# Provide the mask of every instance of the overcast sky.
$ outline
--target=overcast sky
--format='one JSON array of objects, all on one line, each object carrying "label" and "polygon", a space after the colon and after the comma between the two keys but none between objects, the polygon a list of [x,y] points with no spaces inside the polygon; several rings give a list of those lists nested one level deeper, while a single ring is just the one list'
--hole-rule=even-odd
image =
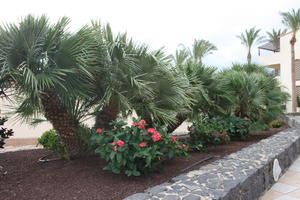
[{"label": "overcast sky", "polygon": [[[75,30],[84,24],[89,23],[91,19],[99,19],[103,22],[109,22],[115,32],[125,31],[137,41],[147,43],[153,48],[158,48],[164,46],[167,52],[173,54],[178,44],[191,45],[195,38],[209,40],[217,46],[218,51],[211,55],[207,56],[204,62],[207,64],[222,67],[228,67],[233,62],[246,62],[246,49],[240,44],[240,40],[235,37],[247,28],[256,27],[262,29],[262,34],[274,28],[281,28],[285,27],[281,23],[280,11],[287,11],[300,8],[300,0],[105,0],[38,0],[2,0],[1,5],[0,20],[3,22],[13,22],[30,13],[35,15],[46,14],[54,21],[63,15],[72,18],[71,29]],[[257,59],[257,48],[255,47],[252,52],[255,62]]]}]

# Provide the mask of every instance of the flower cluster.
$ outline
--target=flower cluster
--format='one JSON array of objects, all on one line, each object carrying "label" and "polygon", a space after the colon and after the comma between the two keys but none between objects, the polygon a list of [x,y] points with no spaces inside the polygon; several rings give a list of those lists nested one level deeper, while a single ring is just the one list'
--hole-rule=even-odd
[{"label": "flower cluster", "polygon": [[125,144],[125,142],[121,140],[117,140],[119,141],[113,142],[110,144],[114,146],[113,149],[115,151],[119,150],[118,149],[118,147],[123,147]]},{"label": "flower cluster", "polygon": [[133,126],[139,128],[140,129],[144,129],[145,127],[146,121],[144,120],[140,120],[138,123],[134,122],[132,124]]}]

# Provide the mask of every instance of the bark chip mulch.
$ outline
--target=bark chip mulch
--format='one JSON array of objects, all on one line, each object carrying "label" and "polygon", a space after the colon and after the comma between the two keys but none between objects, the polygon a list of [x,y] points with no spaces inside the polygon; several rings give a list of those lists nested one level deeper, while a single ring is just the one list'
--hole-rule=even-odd
[{"label": "bark chip mulch", "polygon": [[254,135],[245,141],[233,141],[228,145],[223,145],[213,146],[209,148],[207,153],[191,153],[191,157],[188,161],[177,158],[165,163],[163,172],[151,174],[147,176],[135,177],[127,177],[124,175],[117,175],[101,169],[106,165],[105,161],[97,157],[88,157],[70,161],[56,161],[45,163],[36,162],[40,158],[50,153],[45,150],[32,150],[4,153],[0,153],[0,199],[3,200],[89,200],[119,200],[135,193],[142,192],[148,188],[167,181],[173,177],[181,173],[180,171],[198,161],[211,155],[216,157],[194,167],[188,170],[198,169],[201,166],[209,163],[224,156],[237,151],[260,140],[268,137],[288,127],[286,126],[280,128],[262,132],[260,135]]}]

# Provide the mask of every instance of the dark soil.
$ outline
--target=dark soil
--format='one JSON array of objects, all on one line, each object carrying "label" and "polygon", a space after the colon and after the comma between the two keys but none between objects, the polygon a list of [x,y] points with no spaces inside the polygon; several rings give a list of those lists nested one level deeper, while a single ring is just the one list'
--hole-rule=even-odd
[{"label": "dark soil", "polygon": [[259,135],[252,136],[245,141],[233,141],[228,145],[223,145],[213,146],[209,148],[207,153],[191,153],[191,157],[188,161],[177,158],[165,163],[163,172],[139,177],[127,177],[124,175],[117,175],[101,169],[106,165],[105,161],[97,157],[88,157],[70,161],[56,161],[45,163],[41,163],[36,160],[43,156],[50,153],[45,150],[32,150],[4,153],[0,154],[0,200],[68,200],[72,199],[85,200],[118,200],[135,193],[142,192],[146,189],[169,180],[173,177],[181,173],[181,170],[200,160],[205,158],[211,155],[216,157],[189,169],[190,170],[198,168],[224,156],[237,151],[260,140],[270,136],[288,127],[283,127],[263,132]]}]

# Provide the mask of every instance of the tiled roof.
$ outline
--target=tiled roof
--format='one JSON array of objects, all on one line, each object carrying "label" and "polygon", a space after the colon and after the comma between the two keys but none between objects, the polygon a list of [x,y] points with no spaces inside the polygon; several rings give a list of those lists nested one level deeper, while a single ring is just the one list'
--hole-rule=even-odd
[{"label": "tiled roof", "polygon": [[272,43],[268,42],[270,43],[267,43],[263,45],[258,47],[260,49],[268,50],[276,52],[279,52],[280,50],[280,45],[276,46]]}]

